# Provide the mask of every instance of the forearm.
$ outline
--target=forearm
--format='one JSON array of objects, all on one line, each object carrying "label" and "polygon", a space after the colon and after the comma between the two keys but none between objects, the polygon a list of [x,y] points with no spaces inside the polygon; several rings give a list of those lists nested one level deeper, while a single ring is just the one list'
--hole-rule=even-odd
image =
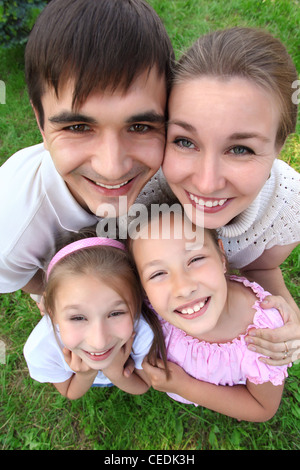
[{"label": "forearm", "polygon": [[[246,385],[222,386],[200,381],[189,376],[186,381],[179,383],[173,392],[194,403],[220,413],[236,419],[255,422],[261,422],[269,420],[275,413],[279,405],[283,386],[278,386],[274,398],[266,396],[263,400],[249,392]],[[274,393],[274,386],[268,384],[264,384],[268,389],[272,386]]]},{"label": "forearm", "polygon": [[110,379],[112,383],[120,389],[130,394],[137,395],[144,394],[149,389],[149,385],[139,376],[137,370],[135,370],[129,377],[125,377],[123,373],[118,375],[113,374],[104,371],[105,375]]},{"label": "forearm", "polygon": [[92,385],[98,372],[93,370],[88,373],[74,373],[69,380],[63,383],[55,384],[54,385],[56,388],[62,395],[71,400],[77,399],[83,396],[89,389]]}]

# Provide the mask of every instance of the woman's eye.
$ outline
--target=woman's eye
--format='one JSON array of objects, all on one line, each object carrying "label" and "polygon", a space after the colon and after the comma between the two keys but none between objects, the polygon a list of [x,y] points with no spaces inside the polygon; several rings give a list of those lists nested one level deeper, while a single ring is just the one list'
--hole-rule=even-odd
[{"label": "woman's eye", "polygon": [[196,147],[195,146],[190,140],[183,138],[178,138],[174,140],[174,143],[178,146],[184,148],[192,149]]},{"label": "woman's eye", "polygon": [[243,146],[233,146],[229,151],[229,153],[231,153],[235,155],[240,155],[253,154],[254,152],[250,148]]}]

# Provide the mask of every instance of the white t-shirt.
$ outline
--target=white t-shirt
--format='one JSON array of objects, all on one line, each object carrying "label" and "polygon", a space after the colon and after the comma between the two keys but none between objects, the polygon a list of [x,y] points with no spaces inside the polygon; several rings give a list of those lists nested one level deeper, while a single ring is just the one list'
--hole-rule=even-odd
[{"label": "white t-shirt", "polygon": [[1,248],[0,259],[0,293],[12,292],[26,285],[38,270],[39,268],[43,268],[48,259],[55,251],[56,238],[65,231],[77,231],[86,226],[91,226],[97,222],[96,217],[88,213],[78,204],[69,191],[64,181],[56,170],[49,153],[44,148],[43,143],[20,151],[6,161],[0,170],[0,195],[1,201],[0,244]]},{"label": "white t-shirt", "polygon": [[[0,169],[0,197],[1,201],[0,224],[0,293],[12,292],[24,287],[32,278],[39,268],[44,269],[48,261],[55,253],[57,238],[65,231],[76,232],[85,227],[95,225],[100,219],[83,209],[73,197],[63,179],[58,173],[49,154],[45,149],[43,143],[21,150],[8,159]],[[166,184],[159,171],[145,186],[140,196],[140,202],[144,201],[148,194],[163,191]]]},{"label": "white t-shirt", "polygon": [[[33,330],[26,342],[23,351],[28,367],[31,378],[42,383],[62,383],[69,379],[74,373],[65,360],[62,350],[63,346],[58,329],[55,333],[49,315],[45,315]],[[153,333],[150,327],[142,316],[139,321],[135,325],[135,330],[136,334],[133,343],[131,356],[134,361],[136,369],[142,369],[142,363],[144,358],[148,353],[152,344],[153,338]],[[94,384],[109,384],[110,380],[104,375],[102,371],[99,371],[94,381]]]}]

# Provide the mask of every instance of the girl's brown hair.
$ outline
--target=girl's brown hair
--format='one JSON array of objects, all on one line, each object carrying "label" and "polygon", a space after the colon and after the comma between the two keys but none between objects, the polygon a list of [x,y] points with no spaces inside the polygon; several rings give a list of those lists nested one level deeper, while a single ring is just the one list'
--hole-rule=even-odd
[{"label": "girl's brown hair", "polygon": [[[129,253],[115,247],[100,245],[101,246],[88,247],[71,253],[63,258],[55,264],[51,271],[45,286],[44,297],[45,307],[53,323],[55,312],[55,300],[57,289],[63,279],[68,276],[92,275],[98,278],[102,282],[115,290],[126,303],[132,316],[133,322],[138,321],[141,313],[154,333],[154,339],[148,355],[154,363],[155,358],[161,356],[166,365],[165,344],[160,324],[157,318],[153,313],[144,299],[143,292],[136,269],[131,260]],[[68,244],[86,237],[95,236],[95,232],[88,230],[84,230],[69,237]],[[60,243],[60,248],[67,244],[66,241]]]},{"label": "girl's brown hair", "polygon": [[183,55],[174,68],[173,84],[180,83],[204,76],[210,76],[225,80],[234,77],[241,77],[249,80],[273,94],[280,106],[281,118],[277,134],[276,143],[281,146],[289,134],[294,132],[297,120],[297,104],[293,102],[292,97],[293,92],[292,85],[298,78],[297,70],[284,45],[269,33],[258,29],[237,27],[210,33],[199,38]]}]

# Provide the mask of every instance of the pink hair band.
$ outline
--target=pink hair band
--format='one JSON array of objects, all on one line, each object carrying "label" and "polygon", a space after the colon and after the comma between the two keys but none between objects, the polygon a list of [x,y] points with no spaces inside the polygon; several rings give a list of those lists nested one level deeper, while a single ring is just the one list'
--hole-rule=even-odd
[{"label": "pink hair band", "polygon": [[70,244],[66,246],[56,253],[50,262],[48,266],[47,273],[47,281],[51,271],[56,263],[68,255],[76,251],[90,247],[97,246],[109,246],[124,250],[125,251],[126,249],[123,243],[113,239],[102,237],[93,237],[89,238],[81,239]]}]

